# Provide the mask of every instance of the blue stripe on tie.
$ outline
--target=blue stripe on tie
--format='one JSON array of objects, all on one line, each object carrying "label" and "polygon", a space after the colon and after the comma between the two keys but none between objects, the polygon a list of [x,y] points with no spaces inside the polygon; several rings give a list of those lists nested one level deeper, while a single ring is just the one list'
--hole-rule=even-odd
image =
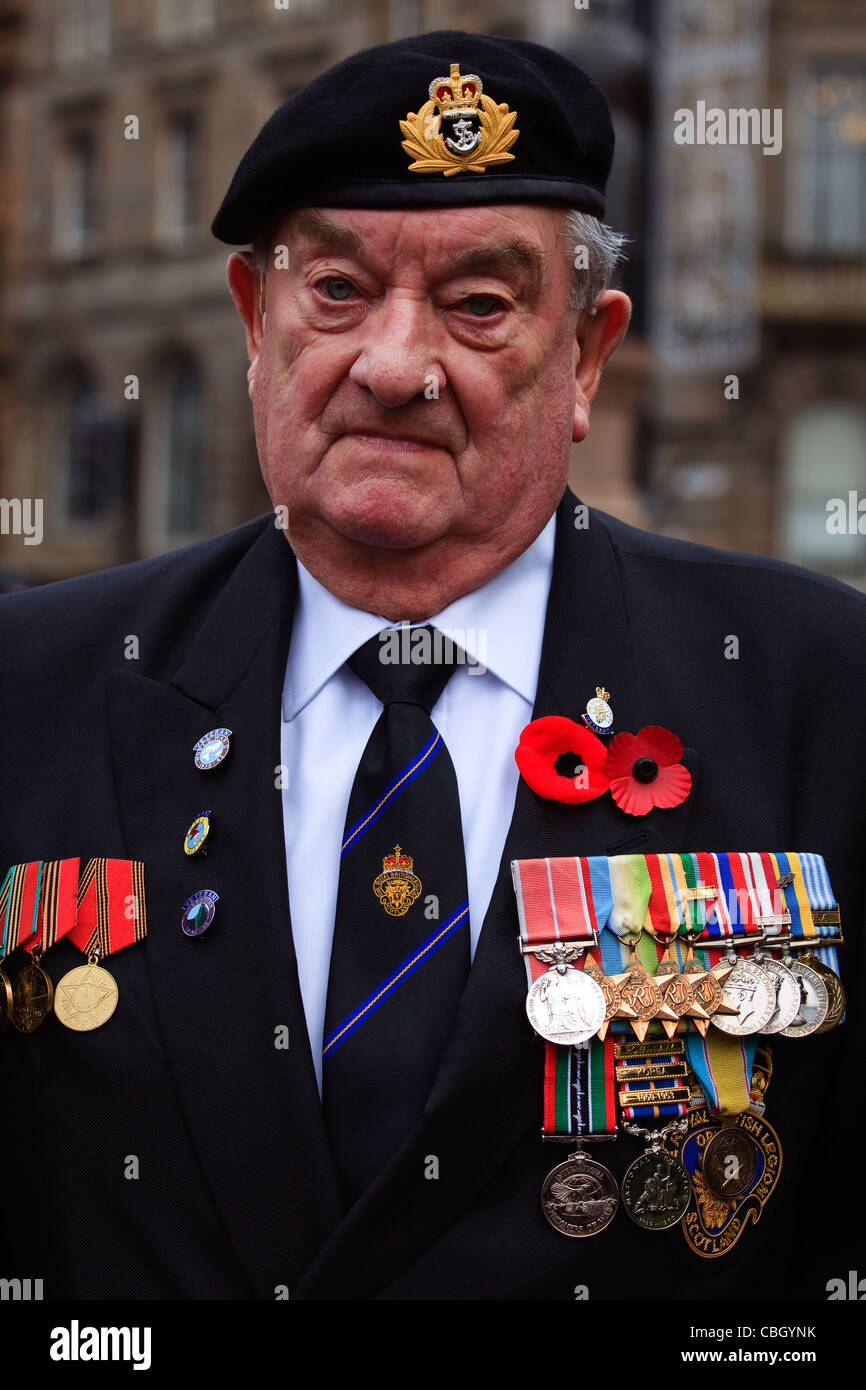
[{"label": "blue stripe on tie", "polygon": [[393,991],[439,949],[468,919],[469,904],[466,899],[443,924],[439,926],[372,991],[332,1032],[323,1042],[323,1056],[333,1052],[369,1017],[381,1006]]},{"label": "blue stripe on tie", "polygon": [[379,798],[351,828],[347,833],[341,849],[341,859],[348,849],[358,842],[365,832],[375,824],[387,808],[401,793],[430,763],[442,746],[441,736],[437,730],[420,751],[395,777]]}]

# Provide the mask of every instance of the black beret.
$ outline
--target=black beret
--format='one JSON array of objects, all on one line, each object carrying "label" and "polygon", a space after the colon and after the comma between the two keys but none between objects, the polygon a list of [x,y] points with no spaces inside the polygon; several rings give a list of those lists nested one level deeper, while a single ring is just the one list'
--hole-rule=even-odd
[{"label": "black beret", "polygon": [[245,244],[293,207],[401,208],[444,207],[517,202],[555,203],[603,216],[605,187],[613,155],[614,135],[606,97],[584,71],[561,54],[526,40],[439,30],[360,51],[319,76],[273,113],[244,155],[212,225],[214,236],[230,244]]}]

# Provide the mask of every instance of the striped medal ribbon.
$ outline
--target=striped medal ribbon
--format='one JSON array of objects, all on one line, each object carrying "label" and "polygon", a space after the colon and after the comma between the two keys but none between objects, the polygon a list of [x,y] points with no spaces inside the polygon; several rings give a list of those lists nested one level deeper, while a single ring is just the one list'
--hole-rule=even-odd
[{"label": "striped medal ribbon", "polygon": [[790,919],[790,929],[783,964],[796,977],[800,992],[798,1011],[785,1028],[779,1030],[782,1036],[803,1037],[826,1032],[838,1025],[844,1018],[846,1003],[844,988],[839,975],[837,947],[843,943],[839,908],[832,890],[823,857],[812,853],[780,852],[768,855],[769,871],[781,886]]},{"label": "striped medal ribbon", "polygon": [[113,1014],[118,1002],[118,988],[113,976],[98,961],[146,938],[147,922],[143,863],[137,861],[95,858],[89,860],[80,875],[77,891],[77,919],[68,939],[87,955],[87,963],[71,970],[59,981],[55,995],[55,1014],[62,1024],[74,1031],[90,1031],[103,1025]]},{"label": "striped medal ribbon", "polygon": [[602,1028],[607,1016],[607,1002],[597,980],[584,970],[586,949],[597,944],[599,931],[609,916],[611,904],[610,874],[605,857],[512,860],[512,874],[516,897],[520,930],[520,948],[525,958],[529,988],[526,1003],[527,1014],[535,1031],[547,1041],[564,1047],[585,1044]]},{"label": "striped medal ribbon", "polygon": [[619,1188],[611,1171],[583,1150],[586,1143],[617,1139],[615,1088],[614,1038],[608,1036],[604,1041],[594,1038],[585,1046],[558,1046],[547,1041],[545,1048],[543,1120],[543,1137],[546,1141],[575,1143],[575,1152],[548,1174],[541,1189],[541,1206],[547,1221],[559,1232],[570,1237],[588,1237],[599,1233],[612,1222],[619,1204]]},{"label": "striped medal ribbon", "polygon": [[2,968],[7,957],[36,934],[38,927],[38,904],[43,865],[41,860],[9,867],[0,889],[0,919],[2,923],[2,938],[0,942],[0,1033],[7,1032],[13,1021],[14,997],[12,982]]},{"label": "striped medal ribbon", "polygon": [[18,1031],[29,1035],[37,1029],[53,1009],[54,987],[50,976],[42,963],[45,952],[72,930],[76,920],[79,859],[47,861],[38,865],[37,930],[22,944],[31,957],[17,974],[12,987],[13,998],[12,1021]]}]

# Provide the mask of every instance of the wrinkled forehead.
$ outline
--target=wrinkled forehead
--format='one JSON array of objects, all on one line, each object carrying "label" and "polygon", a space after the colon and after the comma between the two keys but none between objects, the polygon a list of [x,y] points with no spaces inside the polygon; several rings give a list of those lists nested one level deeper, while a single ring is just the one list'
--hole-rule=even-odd
[{"label": "wrinkled forehead", "polygon": [[285,244],[302,258],[329,255],[346,258],[377,269],[413,264],[432,273],[497,272],[538,287],[551,277],[551,260],[559,267],[566,249],[564,209],[544,205],[497,204],[478,207],[423,209],[380,209],[301,208],[288,213],[272,234],[272,244]]}]

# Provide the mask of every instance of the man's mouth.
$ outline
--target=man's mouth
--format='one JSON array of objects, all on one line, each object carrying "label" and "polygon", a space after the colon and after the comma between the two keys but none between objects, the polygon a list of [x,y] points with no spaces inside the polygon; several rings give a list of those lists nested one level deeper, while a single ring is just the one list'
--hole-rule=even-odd
[{"label": "man's mouth", "polygon": [[351,432],[343,436],[354,442],[370,448],[374,448],[379,452],[422,452],[445,447],[438,443],[409,435],[387,435],[375,433]]}]

